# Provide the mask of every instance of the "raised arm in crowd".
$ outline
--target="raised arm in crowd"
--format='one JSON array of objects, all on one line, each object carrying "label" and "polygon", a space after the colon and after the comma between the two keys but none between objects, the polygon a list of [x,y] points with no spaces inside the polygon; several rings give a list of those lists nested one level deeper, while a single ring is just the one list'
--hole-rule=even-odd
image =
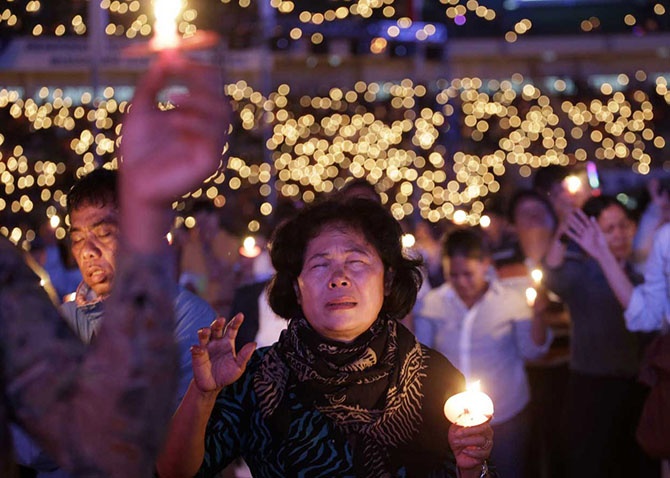
[{"label": "raised arm in crowd", "polygon": [[[72,333],[40,286],[38,277],[25,265],[21,252],[7,240],[0,240],[0,378],[2,397],[0,401],[0,476],[12,476],[11,447],[7,426],[9,420],[17,422],[65,469],[75,476],[96,477],[150,477],[172,410],[177,378],[177,353],[173,335],[172,298],[167,291],[173,290],[172,264],[164,237],[170,225],[170,205],[175,198],[195,188],[218,167],[228,127],[229,110],[220,93],[221,81],[212,69],[191,63],[172,52],[159,58],[139,83],[131,109],[124,122],[121,146],[120,189],[120,226],[121,236],[116,285],[111,295],[106,319],[95,342],[88,348]],[[189,91],[175,100],[179,106],[167,112],[156,109],[156,96],[172,79],[178,79]]]}]

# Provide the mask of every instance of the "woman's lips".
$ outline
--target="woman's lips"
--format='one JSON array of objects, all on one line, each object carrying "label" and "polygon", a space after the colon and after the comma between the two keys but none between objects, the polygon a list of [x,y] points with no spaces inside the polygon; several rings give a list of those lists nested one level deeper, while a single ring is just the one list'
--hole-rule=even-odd
[{"label": "woman's lips", "polygon": [[356,306],[357,302],[353,300],[338,300],[336,301],[331,301],[326,304],[327,308],[336,310],[352,308]]}]

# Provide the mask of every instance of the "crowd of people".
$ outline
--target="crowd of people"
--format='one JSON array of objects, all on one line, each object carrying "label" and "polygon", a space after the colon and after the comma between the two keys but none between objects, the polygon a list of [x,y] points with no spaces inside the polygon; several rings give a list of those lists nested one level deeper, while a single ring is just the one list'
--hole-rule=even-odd
[{"label": "crowd of people", "polygon": [[[194,212],[197,228],[174,232],[171,246],[164,239],[170,227],[169,204],[216,170],[230,122],[229,107],[213,85],[212,74],[172,53],[161,57],[140,83],[124,126],[120,172],[98,169],[79,180],[68,193],[70,252],[83,278],[59,318],[8,241],[0,242],[0,307],[3,398],[0,424],[11,422],[11,434],[0,433],[3,452],[13,442],[13,455],[0,456],[7,477],[14,460],[24,476],[133,476],[188,477],[227,474],[243,460],[252,476],[563,477],[660,477],[661,461],[645,454],[633,436],[648,391],[637,379],[644,349],[665,326],[670,298],[669,276],[670,194],[660,183],[650,183],[651,200],[638,229],[628,209],[614,197],[590,190],[584,176],[576,189],[566,183],[583,172],[550,166],[537,172],[532,189],[519,189],[504,204],[489,207],[489,227],[449,226],[438,236],[423,223],[412,251],[402,245],[403,228],[384,207],[372,184],[352,180],[344,189],[285,214],[254,261],[239,253],[239,241],[223,228],[219,211],[203,204]],[[496,412],[482,424],[467,428],[447,421],[443,409],[446,399],[477,379],[493,400]],[[172,111],[153,109],[158,90],[175,76],[189,88]]]}]

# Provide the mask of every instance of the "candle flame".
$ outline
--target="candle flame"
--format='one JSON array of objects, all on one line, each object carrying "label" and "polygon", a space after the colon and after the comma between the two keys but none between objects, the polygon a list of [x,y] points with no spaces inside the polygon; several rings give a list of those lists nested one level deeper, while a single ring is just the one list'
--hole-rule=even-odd
[{"label": "candle flame", "polygon": [[258,256],[261,252],[261,248],[257,244],[255,238],[252,236],[247,236],[243,241],[242,245],[239,250],[239,253],[243,256],[249,258],[254,258]]},{"label": "candle flame", "polygon": [[582,187],[582,180],[578,176],[570,175],[564,178],[564,184],[568,193],[575,195]]},{"label": "candle flame", "polygon": [[174,48],[178,46],[179,40],[177,32],[177,19],[182,7],[182,0],[154,0],[154,14],[155,18],[154,29],[154,36],[153,41],[156,48],[161,49]]},{"label": "candle flame", "polygon": [[251,236],[249,236],[244,239],[243,243],[243,247],[248,251],[253,251],[254,247],[256,246],[256,242],[254,238]]},{"label": "candle flame", "polygon": [[52,229],[56,229],[60,224],[60,217],[57,215],[55,215],[50,218],[50,226]]},{"label": "candle flame", "polygon": [[481,391],[481,385],[479,380],[478,380],[471,382],[466,385],[466,390],[469,391]]},{"label": "candle flame", "polygon": [[403,234],[401,238],[401,241],[403,248],[407,248],[405,249],[411,248],[415,245],[416,241],[415,237],[413,234],[407,233],[408,234]]},{"label": "candle flame", "polygon": [[493,415],[494,411],[493,402],[489,396],[479,390],[480,386],[480,382],[476,381],[467,383],[467,390],[452,396],[445,402],[444,409],[444,413],[449,421],[458,425],[467,427],[471,426],[475,426],[485,422]]},{"label": "candle flame", "polygon": [[534,283],[536,284],[540,284],[542,280],[543,276],[543,273],[541,269],[536,268],[531,271],[531,277]]},{"label": "candle flame", "polygon": [[529,307],[533,307],[538,294],[537,293],[536,289],[532,287],[528,287],[525,292],[527,303]]}]

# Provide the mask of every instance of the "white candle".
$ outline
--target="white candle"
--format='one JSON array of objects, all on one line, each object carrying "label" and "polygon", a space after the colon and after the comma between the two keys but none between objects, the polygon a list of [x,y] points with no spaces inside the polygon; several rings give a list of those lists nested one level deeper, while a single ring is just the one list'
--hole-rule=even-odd
[{"label": "white candle", "polygon": [[154,0],[154,14],[155,18],[154,29],[154,36],[151,41],[154,49],[159,50],[175,48],[179,46],[179,39],[177,27],[177,18],[182,8],[182,0]]},{"label": "white candle", "polygon": [[249,258],[253,258],[259,255],[261,251],[260,247],[256,244],[256,240],[252,236],[248,236],[243,240],[243,244],[239,251],[242,256]]},{"label": "white candle", "polygon": [[494,410],[493,403],[489,396],[479,390],[479,382],[475,382],[465,391],[450,397],[446,402],[444,408],[445,415],[449,421],[460,426],[469,427],[478,425],[487,421],[493,414]]},{"label": "white candle", "polygon": [[536,289],[532,287],[530,287],[526,289],[525,294],[527,303],[529,307],[533,308],[538,295]]}]

